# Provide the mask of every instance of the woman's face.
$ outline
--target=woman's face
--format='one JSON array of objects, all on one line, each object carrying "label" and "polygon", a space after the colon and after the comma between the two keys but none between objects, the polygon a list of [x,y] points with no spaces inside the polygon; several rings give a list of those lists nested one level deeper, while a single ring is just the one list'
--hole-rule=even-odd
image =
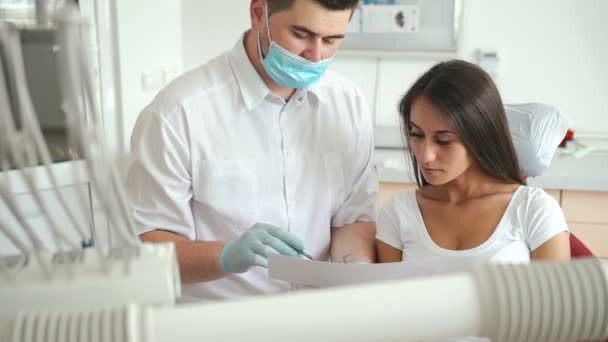
[{"label": "woman's face", "polygon": [[473,162],[463,143],[452,129],[440,110],[422,96],[415,100],[412,106],[410,116],[411,127],[409,143],[422,173],[427,182],[433,185],[440,185],[445,184],[457,178],[467,171]]}]

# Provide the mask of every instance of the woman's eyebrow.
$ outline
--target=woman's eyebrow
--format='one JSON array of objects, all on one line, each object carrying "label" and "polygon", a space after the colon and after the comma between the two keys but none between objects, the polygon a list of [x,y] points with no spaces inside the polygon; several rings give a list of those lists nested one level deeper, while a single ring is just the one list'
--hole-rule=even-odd
[{"label": "woman's eyebrow", "polygon": [[[448,130],[436,130],[438,131],[434,131],[434,133],[439,134],[456,134],[452,131]],[[416,128],[418,129],[422,129],[419,126],[412,121],[410,121],[410,124]]]}]

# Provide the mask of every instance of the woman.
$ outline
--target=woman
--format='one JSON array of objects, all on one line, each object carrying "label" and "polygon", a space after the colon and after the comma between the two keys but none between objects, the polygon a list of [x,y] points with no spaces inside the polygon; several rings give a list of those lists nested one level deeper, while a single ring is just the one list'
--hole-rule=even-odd
[{"label": "woman", "polygon": [[455,60],[437,64],[417,80],[401,101],[399,109],[405,136],[419,188],[400,193],[387,203],[380,213],[377,226],[378,262],[389,262],[428,257],[453,257],[472,263],[495,262],[529,262],[533,260],[569,260],[569,232],[559,204],[541,189],[525,185],[511,139],[504,109],[498,90],[489,76],[476,65],[463,61]]}]

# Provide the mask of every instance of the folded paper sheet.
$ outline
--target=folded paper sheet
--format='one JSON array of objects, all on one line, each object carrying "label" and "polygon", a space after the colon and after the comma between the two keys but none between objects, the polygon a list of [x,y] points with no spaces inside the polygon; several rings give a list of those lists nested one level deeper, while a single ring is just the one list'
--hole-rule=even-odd
[{"label": "folded paper sheet", "polygon": [[348,264],[313,261],[295,258],[277,254],[269,256],[269,277],[302,285],[318,287],[324,287],[337,286],[403,279],[409,278],[470,271],[475,265],[459,259],[445,258],[431,258],[391,263],[375,264],[368,264],[354,263]]}]

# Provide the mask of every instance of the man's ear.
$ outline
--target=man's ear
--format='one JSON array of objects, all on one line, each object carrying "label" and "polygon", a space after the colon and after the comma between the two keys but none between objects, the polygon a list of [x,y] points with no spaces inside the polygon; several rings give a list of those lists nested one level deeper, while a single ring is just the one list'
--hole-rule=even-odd
[{"label": "man's ear", "polygon": [[265,11],[266,11],[266,0],[251,0],[250,7],[250,15],[252,30],[260,33],[264,32],[266,25],[265,21],[266,15]]}]

